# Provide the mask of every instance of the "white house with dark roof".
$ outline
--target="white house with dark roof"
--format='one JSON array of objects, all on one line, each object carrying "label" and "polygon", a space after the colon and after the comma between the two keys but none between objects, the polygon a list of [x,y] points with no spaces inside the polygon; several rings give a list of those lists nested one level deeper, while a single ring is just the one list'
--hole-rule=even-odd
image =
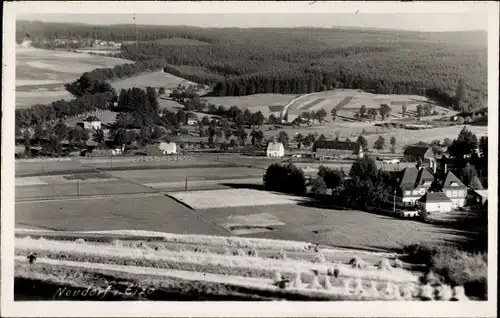
[{"label": "white house with dark roof", "polygon": [[449,170],[446,174],[441,186],[443,193],[450,199],[453,204],[453,207],[455,208],[464,207],[466,200],[468,191],[468,187],[458,178]]},{"label": "white house with dark roof", "polygon": [[267,149],[266,153],[267,157],[283,157],[285,153],[284,147],[282,143],[278,142],[270,142],[267,147]]},{"label": "white house with dark roof", "polygon": [[451,200],[442,192],[428,192],[418,200],[418,206],[427,212],[436,212],[440,213],[451,212],[453,209],[453,204]]}]

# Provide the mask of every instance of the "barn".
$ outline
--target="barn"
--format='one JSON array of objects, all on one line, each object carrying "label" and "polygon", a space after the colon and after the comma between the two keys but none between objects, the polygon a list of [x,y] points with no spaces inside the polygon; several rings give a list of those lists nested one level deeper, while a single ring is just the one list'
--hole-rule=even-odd
[{"label": "barn", "polygon": [[313,145],[312,150],[317,158],[334,158],[343,157],[355,154],[359,158],[363,158],[363,148],[358,143],[354,142],[345,141],[317,140]]}]

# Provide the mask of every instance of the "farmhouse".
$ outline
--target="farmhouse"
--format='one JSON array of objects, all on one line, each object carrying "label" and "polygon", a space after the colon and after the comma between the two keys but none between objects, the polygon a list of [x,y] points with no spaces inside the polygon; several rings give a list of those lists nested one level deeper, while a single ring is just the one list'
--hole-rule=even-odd
[{"label": "farmhouse", "polygon": [[312,150],[317,158],[330,158],[343,156],[355,154],[359,158],[363,158],[363,150],[361,146],[355,142],[341,141],[319,140],[313,144]]},{"label": "farmhouse", "polygon": [[418,168],[414,167],[408,167],[402,170],[399,185],[399,191],[398,200],[404,207],[413,206],[417,203],[415,202],[420,199],[428,190],[431,186],[434,180],[434,176],[429,169],[422,167]]},{"label": "farmhouse", "polygon": [[447,212],[451,212],[453,209],[453,204],[451,200],[442,192],[428,192],[418,200],[418,206],[423,209],[427,212],[438,212],[442,213]]},{"label": "farmhouse", "polygon": [[407,161],[412,162],[416,162],[420,159],[423,163],[429,163],[433,161],[434,161],[434,155],[430,146],[425,146],[416,145],[412,146],[407,146],[404,152],[404,159]]},{"label": "farmhouse", "polygon": [[453,208],[463,207],[465,204],[467,193],[468,188],[450,171],[448,171],[441,186],[443,193],[450,199],[453,204]]},{"label": "farmhouse", "polygon": [[266,153],[267,157],[283,157],[284,155],[284,147],[282,143],[276,142],[270,142],[267,147],[267,149]]},{"label": "farmhouse", "polygon": [[188,118],[187,121],[187,125],[188,125],[192,126],[197,124],[198,120],[195,118]]},{"label": "farmhouse", "polygon": [[172,142],[161,142],[158,147],[161,152],[162,150],[162,154],[176,154],[177,152],[177,147],[176,143]]}]

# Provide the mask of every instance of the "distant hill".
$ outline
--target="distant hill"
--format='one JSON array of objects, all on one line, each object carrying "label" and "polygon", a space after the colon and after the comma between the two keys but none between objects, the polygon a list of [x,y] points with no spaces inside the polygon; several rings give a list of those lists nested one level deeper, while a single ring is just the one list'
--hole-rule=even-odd
[{"label": "distant hill", "polygon": [[[44,23],[42,28],[38,23],[25,23],[17,21],[17,36],[24,38],[27,31],[31,37],[88,37],[94,35],[100,39],[132,41],[139,40],[139,44],[124,45],[122,57],[133,60],[141,60],[161,57],[166,59],[168,72],[191,81],[211,85],[215,96],[236,96],[263,93],[306,93],[334,88],[352,88],[381,93],[425,95],[457,109],[472,109],[485,107],[487,98],[487,45],[486,32],[475,31],[445,32],[421,32],[375,29],[342,28],[205,28],[182,26],[111,25],[100,26],[54,23]],[[465,93],[458,101],[456,94],[460,80],[465,84]]]}]

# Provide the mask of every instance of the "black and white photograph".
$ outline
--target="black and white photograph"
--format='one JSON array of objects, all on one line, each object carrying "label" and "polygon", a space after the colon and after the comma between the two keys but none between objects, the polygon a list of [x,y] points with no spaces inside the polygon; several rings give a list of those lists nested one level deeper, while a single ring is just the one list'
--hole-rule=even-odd
[{"label": "black and white photograph", "polygon": [[45,315],[28,309],[43,305],[47,313],[82,316],[112,303],[124,315],[152,315],[127,306],[136,300],[168,312],[168,302],[183,302],[185,310],[202,311],[203,306],[220,302],[218,313],[233,312],[248,316],[258,306],[277,306],[269,312],[307,315],[318,314],[339,314],[335,306],[342,306],[344,316],[357,313],[371,315],[395,301],[394,309],[385,308],[387,315],[411,316],[436,305],[450,316],[473,315],[494,316],[496,311],[498,95],[498,2],[470,2],[388,3],[387,10],[373,2],[344,4],[326,1],[298,2],[123,2],[19,2],[7,3],[4,23],[2,127],[2,243],[2,305],[9,301],[9,315]]}]

